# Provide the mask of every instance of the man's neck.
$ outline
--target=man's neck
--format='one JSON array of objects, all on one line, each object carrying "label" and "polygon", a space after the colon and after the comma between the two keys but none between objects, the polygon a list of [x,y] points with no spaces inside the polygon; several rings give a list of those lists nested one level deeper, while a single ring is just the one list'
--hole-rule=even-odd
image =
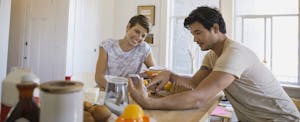
[{"label": "man's neck", "polygon": [[214,48],[215,49],[212,49],[218,57],[222,54],[225,42],[227,39],[228,38],[224,35],[222,35],[216,44]]}]

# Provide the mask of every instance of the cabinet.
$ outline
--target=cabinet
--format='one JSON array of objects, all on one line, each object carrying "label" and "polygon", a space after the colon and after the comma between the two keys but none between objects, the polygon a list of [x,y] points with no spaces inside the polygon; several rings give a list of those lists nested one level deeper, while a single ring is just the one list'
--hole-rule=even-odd
[{"label": "cabinet", "polygon": [[32,71],[40,77],[41,82],[52,80],[63,80],[65,75],[71,75],[77,72],[94,72],[98,52],[98,46],[101,34],[99,34],[100,24],[99,8],[101,8],[101,5],[98,0],[19,0],[12,0],[9,48],[9,52],[7,68],[9,69],[16,66],[21,67],[28,67],[32,69]]},{"label": "cabinet", "polygon": [[67,37],[68,29],[67,31],[68,23],[68,1],[64,0],[12,0],[11,19],[9,47],[8,65],[8,69],[15,66],[26,67],[31,68],[33,72],[37,74],[40,78],[42,82],[45,81],[55,79],[62,79],[64,76],[66,60],[66,53]]}]

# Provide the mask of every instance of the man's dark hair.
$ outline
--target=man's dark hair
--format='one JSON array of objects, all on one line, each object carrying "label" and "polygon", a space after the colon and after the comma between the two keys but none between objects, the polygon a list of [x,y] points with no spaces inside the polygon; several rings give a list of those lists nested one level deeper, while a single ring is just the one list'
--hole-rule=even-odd
[{"label": "man's dark hair", "polygon": [[130,28],[136,25],[137,24],[141,25],[141,26],[147,30],[147,33],[151,32],[150,31],[150,21],[146,16],[142,15],[137,15],[135,16],[134,16],[129,20],[130,26],[129,25]]},{"label": "man's dark hair", "polygon": [[224,20],[221,14],[217,9],[208,7],[206,6],[201,6],[203,7],[198,7],[191,12],[188,17],[185,18],[184,23],[184,27],[188,29],[191,27],[189,26],[195,22],[198,22],[204,26],[207,30],[210,30],[213,25],[215,23],[219,25],[219,31],[225,34],[226,33],[226,29]]}]

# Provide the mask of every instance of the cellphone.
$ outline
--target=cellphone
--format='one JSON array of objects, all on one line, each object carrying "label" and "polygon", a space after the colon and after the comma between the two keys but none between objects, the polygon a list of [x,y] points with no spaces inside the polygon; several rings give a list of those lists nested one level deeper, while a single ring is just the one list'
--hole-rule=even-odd
[{"label": "cellphone", "polygon": [[140,82],[141,78],[142,79],[139,74],[129,74],[128,77],[130,77],[135,85],[136,84],[139,82]]},{"label": "cellphone", "polygon": [[147,92],[147,89],[143,82],[143,77],[142,77],[138,74],[129,74],[128,77],[130,77],[132,80],[134,85],[137,86],[139,82],[140,84],[141,82],[144,91]]}]

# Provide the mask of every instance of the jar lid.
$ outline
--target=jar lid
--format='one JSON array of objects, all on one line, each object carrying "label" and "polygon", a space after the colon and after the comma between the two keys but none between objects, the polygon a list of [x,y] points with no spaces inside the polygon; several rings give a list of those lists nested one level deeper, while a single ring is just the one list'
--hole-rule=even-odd
[{"label": "jar lid", "polygon": [[69,93],[74,92],[81,91],[83,87],[83,83],[76,81],[50,81],[43,83],[40,85],[40,89],[45,92],[52,93]]}]

